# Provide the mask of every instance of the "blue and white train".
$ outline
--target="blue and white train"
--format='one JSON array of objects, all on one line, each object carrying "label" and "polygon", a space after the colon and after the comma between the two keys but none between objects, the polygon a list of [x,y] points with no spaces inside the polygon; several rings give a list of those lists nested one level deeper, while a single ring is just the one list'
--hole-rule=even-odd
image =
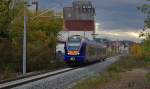
[{"label": "blue and white train", "polygon": [[67,41],[65,43],[64,49],[65,51],[64,60],[68,65],[73,66],[80,65],[84,64],[88,62],[92,62],[100,60],[105,60],[103,59],[107,57],[107,46],[103,44],[97,42],[93,40],[90,40],[79,35],[74,35],[70,37],[69,37]]}]

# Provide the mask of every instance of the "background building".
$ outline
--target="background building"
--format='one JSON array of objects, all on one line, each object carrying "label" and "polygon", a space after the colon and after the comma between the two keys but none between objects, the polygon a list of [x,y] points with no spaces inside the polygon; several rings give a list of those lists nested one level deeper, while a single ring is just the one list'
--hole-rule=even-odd
[{"label": "background building", "polygon": [[95,23],[94,19],[95,13],[95,9],[91,2],[89,1],[75,1],[72,3],[72,7],[64,7],[63,10],[64,24],[65,30],[72,31],[94,31],[95,29]]}]

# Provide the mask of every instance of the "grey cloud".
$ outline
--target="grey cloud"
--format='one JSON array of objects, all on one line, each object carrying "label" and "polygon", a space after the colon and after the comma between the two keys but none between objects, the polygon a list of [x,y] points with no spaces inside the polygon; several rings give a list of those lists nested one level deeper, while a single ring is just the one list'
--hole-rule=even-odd
[{"label": "grey cloud", "polygon": [[129,30],[133,29],[134,30],[139,29],[143,26],[144,16],[141,12],[136,9],[136,7],[141,5],[145,2],[142,0],[101,0],[97,1],[99,0],[94,0],[96,3],[95,2],[97,14],[96,19],[96,21],[102,24],[103,29],[115,30],[116,29],[131,29]]},{"label": "grey cloud", "polygon": [[[145,16],[139,11],[135,8],[138,6],[140,6],[145,3],[145,0],[91,0],[93,3],[96,9],[96,19],[95,17],[96,22],[100,23],[101,24],[103,29],[109,30],[124,29],[132,29],[134,30],[142,28],[144,19]],[[62,10],[62,7],[67,6],[71,6],[72,1],[75,1],[73,0],[38,0],[41,8],[51,8],[58,9]]]}]

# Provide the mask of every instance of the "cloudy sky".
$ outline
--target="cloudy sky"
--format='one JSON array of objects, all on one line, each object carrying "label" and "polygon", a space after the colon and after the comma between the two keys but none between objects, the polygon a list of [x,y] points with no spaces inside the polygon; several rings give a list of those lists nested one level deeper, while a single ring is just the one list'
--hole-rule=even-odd
[{"label": "cloudy sky", "polygon": [[[111,38],[114,39],[118,39],[122,40],[123,39],[130,40],[139,41],[138,35],[141,30],[143,27],[144,18],[145,18],[144,14],[139,11],[138,11],[136,7],[139,6],[144,5],[142,4],[147,3],[146,0],[91,0],[96,9],[96,15],[95,19],[96,25],[96,33],[100,34],[101,37]],[[45,9],[50,8],[54,9],[58,11],[62,11],[62,8],[65,6],[71,6],[71,4],[73,0],[38,0],[39,2],[39,6],[41,9]]]}]

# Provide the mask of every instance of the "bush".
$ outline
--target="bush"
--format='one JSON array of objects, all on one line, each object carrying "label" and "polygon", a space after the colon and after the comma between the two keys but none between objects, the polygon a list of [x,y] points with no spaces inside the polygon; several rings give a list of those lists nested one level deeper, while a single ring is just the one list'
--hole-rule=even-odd
[{"label": "bush", "polygon": [[45,69],[45,70],[49,68],[51,65],[50,63],[52,62],[50,61],[54,59],[54,56],[52,56],[53,52],[53,50],[51,50],[47,45],[46,47],[38,48],[33,48],[29,47],[31,48],[27,49],[31,51],[28,51],[28,60],[27,58],[28,64],[28,71],[34,71],[41,70]]},{"label": "bush", "polygon": [[9,78],[13,76],[12,75],[13,73],[17,73],[21,71],[21,62],[20,64],[21,60],[19,59],[21,59],[20,55],[21,51],[20,47],[18,47],[14,46],[10,40],[6,39],[0,39],[0,73],[2,77],[1,78],[1,79],[5,78]]},{"label": "bush", "polygon": [[145,56],[145,58],[144,58],[146,62],[150,62],[150,56]]},{"label": "bush", "polygon": [[142,59],[143,57],[143,51],[142,46],[141,46],[138,44],[134,44],[131,48],[130,52],[130,56],[136,59]]},{"label": "bush", "polygon": [[145,77],[145,82],[150,85],[150,72],[146,74]]},{"label": "bush", "polygon": [[5,66],[6,68],[7,64],[12,63],[14,58],[13,51],[13,47],[10,41],[2,39],[0,41],[0,64],[1,68],[0,66],[0,72],[4,72],[5,70]]}]

